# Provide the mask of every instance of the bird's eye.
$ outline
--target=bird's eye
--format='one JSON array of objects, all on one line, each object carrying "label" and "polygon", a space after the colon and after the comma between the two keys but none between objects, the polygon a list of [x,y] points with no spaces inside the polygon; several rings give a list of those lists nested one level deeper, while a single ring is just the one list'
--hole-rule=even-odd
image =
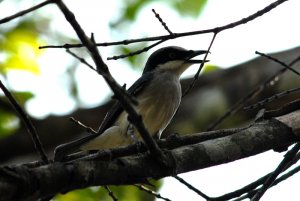
[{"label": "bird's eye", "polygon": [[174,59],[176,55],[175,53],[169,53],[168,57],[169,55],[169,58]]}]

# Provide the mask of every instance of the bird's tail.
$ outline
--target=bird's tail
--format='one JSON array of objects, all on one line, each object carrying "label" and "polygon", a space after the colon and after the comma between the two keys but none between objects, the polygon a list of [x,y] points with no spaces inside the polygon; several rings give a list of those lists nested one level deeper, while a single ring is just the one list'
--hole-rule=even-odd
[{"label": "bird's tail", "polygon": [[61,161],[64,157],[72,152],[77,151],[80,149],[81,145],[82,145],[97,137],[99,135],[94,134],[90,134],[82,138],[57,146],[54,151],[54,161]]}]

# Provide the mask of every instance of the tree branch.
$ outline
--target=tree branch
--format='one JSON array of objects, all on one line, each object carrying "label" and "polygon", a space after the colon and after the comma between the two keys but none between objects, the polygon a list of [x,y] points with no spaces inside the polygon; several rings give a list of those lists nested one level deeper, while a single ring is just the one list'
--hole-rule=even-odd
[{"label": "tree branch", "polygon": [[[260,153],[272,149],[288,146],[296,142],[296,136],[300,136],[299,128],[291,128],[286,125],[287,121],[298,121],[292,125],[300,126],[300,109],[276,119],[265,120],[257,122],[248,128],[229,136],[181,147],[176,148],[169,151],[170,156],[175,162],[173,169],[162,169],[157,163],[153,163],[153,157],[147,153],[119,158],[107,161],[93,160],[94,161],[84,160],[65,163],[60,162],[33,168],[23,165],[2,167],[0,170],[0,198],[3,200],[22,200],[32,196],[37,197],[42,197],[56,194],[60,192],[64,192],[79,188],[100,185],[119,185],[139,183],[145,182],[146,179],[151,178],[159,179],[168,176],[209,167],[233,161]],[[202,135],[200,133],[194,135]]]},{"label": "tree branch", "polygon": [[0,87],[7,98],[19,116],[20,118],[24,123],[27,129],[27,130],[31,137],[33,143],[36,150],[39,154],[42,161],[46,164],[49,162],[43,146],[35,127],[27,114],[18,103],[13,96],[9,91],[4,85],[0,79]]},{"label": "tree branch", "polygon": [[[266,7],[249,16],[235,22],[229,23],[229,24],[213,28],[204,30],[193,31],[189,32],[175,33],[171,34],[152,37],[133,39],[124,40],[120,41],[112,42],[96,43],[97,46],[106,46],[123,45],[127,45],[132,43],[145,42],[152,41],[165,40],[195,35],[201,34],[212,33],[217,33],[223,31],[227,29],[233,28],[240,25],[245,24],[267,13],[278,6],[288,0],[279,0],[272,3]],[[82,44],[63,44],[65,45],[54,46],[56,45],[40,46],[39,49],[48,48],[77,48],[84,47],[84,45]]]},{"label": "tree branch", "polygon": [[8,22],[18,17],[20,17],[33,11],[38,9],[51,3],[53,3],[52,0],[47,0],[39,4],[28,9],[26,9],[15,14],[4,18],[2,19],[0,19],[0,24]]},{"label": "tree branch", "polygon": [[[124,109],[128,114],[129,119],[130,119],[132,124],[136,127],[140,134],[144,142],[148,147],[150,152],[154,155],[162,162],[166,162],[168,160],[161,160],[164,158],[158,146],[150,135],[148,131],[145,127],[142,120],[141,116],[136,112],[132,105],[132,98],[115,80],[111,75],[109,71],[108,67],[104,62],[100,54],[94,41],[93,34],[90,40],[80,25],[76,20],[75,16],[61,0],[53,0],[64,15],[66,19],[70,24],[76,33],[78,37],[87,49],[96,66],[97,72],[104,78],[106,82],[114,93],[115,98],[116,98]],[[102,131],[98,131],[101,133]]]}]

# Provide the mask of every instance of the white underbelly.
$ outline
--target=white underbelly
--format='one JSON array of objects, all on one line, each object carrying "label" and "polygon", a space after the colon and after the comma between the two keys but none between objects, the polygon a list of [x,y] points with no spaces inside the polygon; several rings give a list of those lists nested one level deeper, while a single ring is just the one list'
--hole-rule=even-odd
[{"label": "white underbelly", "polygon": [[[136,98],[139,104],[135,108],[136,110],[142,117],[143,122],[150,135],[153,136],[157,134],[160,136],[162,132],[167,126],[170,122],[176,112],[181,100],[181,87],[178,79],[176,76],[167,74],[164,76],[160,76],[160,79],[163,79],[163,83],[161,80],[152,80],[151,84],[145,87],[141,93],[140,92]],[[127,114],[126,112],[122,112],[113,127],[107,129],[103,134],[96,138],[92,141],[81,147],[82,150],[102,149],[107,148],[112,148],[122,146],[126,146],[136,142],[136,139],[141,139],[140,135],[134,127],[132,132],[127,132],[130,124],[128,121]],[[162,83],[165,85],[162,86],[156,83]],[[131,134],[134,133],[134,136]]]},{"label": "white underbelly", "polygon": [[[181,86],[179,81],[177,77],[173,75],[167,75],[165,77],[160,75],[160,79],[163,79],[163,82],[160,80],[153,80],[149,86],[145,89],[144,89],[142,93],[138,95],[137,99],[139,104],[136,108],[137,112],[142,115],[143,121],[147,129],[152,136],[156,134],[160,134],[167,126],[170,122],[174,115],[180,103],[181,99]],[[163,83],[162,87],[161,83]]]}]

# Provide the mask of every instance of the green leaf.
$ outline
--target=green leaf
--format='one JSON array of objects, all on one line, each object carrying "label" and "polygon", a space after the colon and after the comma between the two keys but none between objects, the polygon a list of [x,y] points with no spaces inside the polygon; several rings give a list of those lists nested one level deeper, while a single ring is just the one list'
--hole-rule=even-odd
[{"label": "green leaf", "polygon": [[[177,10],[180,15],[185,16],[197,17],[201,12],[205,6],[207,2],[207,0],[171,0],[173,1],[165,0],[157,0],[155,1],[159,3],[164,3],[164,4],[169,6],[173,9]],[[111,27],[114,28],[127,21],[132,21],[136,20],[136,18],[140,10],[147,4],[151,2],[154,2],[155,0],[126,0],[124,4],[123,15],[122,13],[120,17],[116,22],[112,23],[111,22]]]},{"label": "green leaf", "polygon": [[34,94],[31,92],[25,91],[27,92],[13,92],[12,94],[21,106],[24,106],[25,102],[34,97]]},{"label": "green leaf", "polygon": [[127,2],[127,7],[124,13],[124,17],[128,20],[132,21],[135,20],[136,17],[139,11],[145,4],[149,2],[150,1],[140,0],[129,0],[125,1]]},{"label": "green leaf", "polygon": [[176,1],[172,1],[173,3],[173,7],[178,10],[181,15],[186,16],[196,17],[200,14],[207,2],[207,0],[178,0]]},{"label": "green leaf", "polygon": [[78,190],[73,191],[68,193],[64,195],[58,195],[55,200],[62,201],[83,201],[81,200],[88,201],[95,201],[102,200],[102,197],[100,191],[99,193],[100,187],[91,187],[93,188],[89,188]]},{"label": "green leaf", "polygon": [[20,123],[18,117],[11,113],[0,109],[0,138],[2,138],[8,136],[12,134],[18,129],[20,125],[18,124]]},{"label": "green leaf", "polygon": [[11,70],[20,70],[30,72],[37,75],[40,73],[39,66],[37,60],[41,55],[43,51],[38,49],[38,46],[45,44],[40,40],[38,32],[33,28],[31,28],[35,25],[31,25],[27,22],[23,22],[13,29],[7,32],[3,35],[3,39],[0,45],[0,50],[6,55],[6,59],[0,65],[0,72],[5,74]]},{"label": "green leaf", "polygon": [[[129,61],[130,66],[134,69],[142,69],[144,64],[143,62],[145,58],[145,53],[141,53],[133,56],[130,56],[125,58],[128,63]],[[145,43],[139,43],[138,45],[130,46],[132,47],[125,46],[121,46],[118,48],[118,52],[121,52],[120,55],[126,55],[135,52],[135,51],[143,49],[147,44]]]},{"label": "green leaf", "polygon": [[[112,200],[112,199],[104,187],[93,187],[89,188],[73,191],[63,195],[57,195],[55,198],[56,201],[83,201],[81,200],[88,201],[110,200]],[[143,191],[132,185],[126,185],[122,186],[109,186],[109,188],[113,193],[113,194],[118,200],[127,201],[153,201],[155,200],[155,196],[151,195],[150,194]],[[151,183],[157,186],[159,186],[154,189],[151,187],[153,191],[158,191],[161,185],[161,181],[154,181],[156,182],[151,181]]]},{"label": "green leaf", "polygon": [[[27,101],[33,97],[34,97],[34,94],[31,92],[21,92],[13,91],[15,92],[11,92],[14,98],[15,98],[19,105],[20,103],[21,107],[22,105],[23,107],[26,102]],[[0,98],[1,100],[6,102],[9,103],[8,99],[4,96],[0,96]]]},{"label": "green leaf", "polygon": [[213,65],[205,65],[202,71],[202,73],[207,73],[215,71],[221,69],[217,66]]},{"label": "green leaf", "polygon": [[[7,110],[3,109],[4,107],[2,108],[0,108],[0,138],[3,137],[5,137],[12,134],[19,128],[20,124],[19,118],[13,113]],[[17,100],[18,104],[19,104],[22,106],[24,105],[26,101],[33,97],[33,94],[30,92],[12,92],[13,97]],[[11,108],[11,110],[13,110],[9,102],[5,96],[0,97],[2,104],[6,104],[7,102],[7,107]]]}]

